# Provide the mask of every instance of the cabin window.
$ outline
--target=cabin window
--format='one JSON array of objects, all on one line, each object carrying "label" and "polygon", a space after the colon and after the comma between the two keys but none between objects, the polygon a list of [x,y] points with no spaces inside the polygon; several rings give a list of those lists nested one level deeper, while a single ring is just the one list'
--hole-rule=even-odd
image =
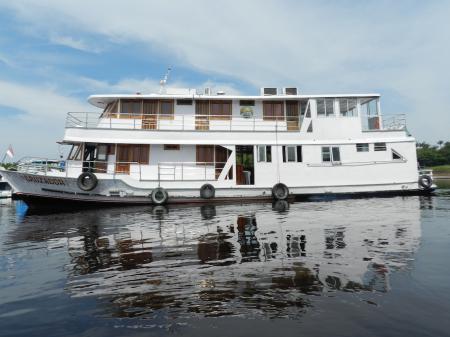
[{"label": "cabin window", "polygon": [[339,107],[340,115],[344,117],[352,117],[357,116],[357,100],[354,98],[339,98]]},{"label": "cabin window", "polygon": [[68,156],[68,160],[72,160],[79,161],[82,159],[82,144],[76,144],[74,145],[73,145],[70,152]]},{"label": "cabin window", "polygon": [[164,144],[164,149],[165,151],[180,150],[180,145],[178,144]]},{"label": "cabin window", "polygon": [[121,100],[121,118],[133,118],[136,116],[141,115],[141,111],[142,101],[140,100]]},{"label": "cabin window", "polygon": [[228,120],[231,119],[232,109],[231,101],[225,101],[211,100],[210,103],[210,119]]},{"label": "cabin window", "polygon": [[259,145],[258,148],[258,162],[271,162],[271,146],[267,145]]},{"label": "cabin window", "polygon": [[283,157],[283,162],[302,162],[302,146],[298,145],[300,146],[284,146],[282,147]]},{"label": "cabin window", "polygon": [[392,150],[392,159],[395,160],[402,160],[404,159],[403,156],[396,151],[392,149],[391,152]]},{"label": "cabin window", "polygon": [[309,118],[311,117],[310,105],[309,101],[300,101],[300,114],[302,117]]},{"label": "cabin window", "polygon": [[159,114],[161,119],[173,119],[174,117],[174,101],[172,100],[161,100],[159,104],[160,108],[159,110]]},{"label": "cabin window", "polygon": [[191,105],[193,104],[193,100],[191,99],[179,99],[176,101],[177,105]]},{"label": "cabin window", "polygon": [[144,100],[143,103],[143,114],[146,115],[154,115],[158,114],[158,101],[156,100]]},{"label": "cabin window", "polygon": [[240,100],[240,106],[255,106],[255,101],[253,100]]},{"label": "cabin window", "polygon": [[332,98],[328,98],[324,99],[317,99],[317,113],[318,117],[327,117],[334,116],[334,99]]},{"label": "cabin window", "polygon": [[214,145],[197,145],[196,148],[196,162],[201,164],[204,163],[213,163],[214,161]]},{"label": "cabin window", "polygon": [[107,159],[108,149],[108,145],[104,144],[100,144],[96,146],[98,147],[97,148],[96,159],[100,161],[106,161]]},{"label": "cabin window", "polygon": [[145,164],[145,165],[149,164],[149,154],[150,150],[149,145],[145,144],[117,144],[117,162],[122,163],[134,163]]},{"label": "cabin window", "polygon": [[325,162],[329,162],[338,163],[341,161],[340,154],[340,148],[336,146],[324,146],[326,147],[322,147],[322,161]]},{"label": "cabin window", "polygon": [[375,143],[374,146],[374,151],[386,151],[386,143]]},{"label": "cabin window", "polygon": [[378,106],[378,98],[372,98],[374,97],[370,98],[361,98],[360,101],[360,110],[362,115],[371,116],[375,116],[379,115]]},{"label": "cabin window", "polygon": [[104,117],[115,117],[115,116],[118,112],[118,101],[114,101],[114,102],[108,104],[104,111],[103,116]]},{"label": "cabin window", "polygon": [[263,104],[263,120],[271,121],[278,120],[284,120],[284,102],[282,101],[264,101]]},{"label": "cabin window", "polygon": [[369,152],[369,144],[367,143],[358,143],[357,145],[356,143],[356,148],[357,152]]}]

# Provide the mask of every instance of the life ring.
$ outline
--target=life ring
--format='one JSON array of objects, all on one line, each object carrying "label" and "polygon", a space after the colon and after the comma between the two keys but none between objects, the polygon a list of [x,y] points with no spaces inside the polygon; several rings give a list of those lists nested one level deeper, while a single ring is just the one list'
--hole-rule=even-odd
[{"label": "life ring", "polygon": [[430,189],[432,186],[432,178],[428,175],[421,175],[419,178],[419,182],[418,180],[419,186],[420,186],[424,189]]},{"label": "life ring", "polygon": [[166,203],[168,199],[169,198],[168,193],[164,188],[160,187],[153,189],[150,196],[153,203],[157,205],[161,205]]},{"label": "life ring", "polygon": [[205,184],[200,187],[200,197],[203,199],[211,199],[215,197],[215,190],[214,186],[208,183]]},{"label": "life ring", "polygon": [[272,195],[274,199],[279,200],[285,200],[288,198],[289,194],[289,190],[287,186],[285,184],[281,183],[278,183],[274,185],[272,189]]},{"label": "life ring", "polygon": [[90,191],[94,189],[97,185],[98,184],[98,180],[95,174],[89,172],[85,172],[80,174],[77,180],[77,184],[78,188],[84,191]]}]

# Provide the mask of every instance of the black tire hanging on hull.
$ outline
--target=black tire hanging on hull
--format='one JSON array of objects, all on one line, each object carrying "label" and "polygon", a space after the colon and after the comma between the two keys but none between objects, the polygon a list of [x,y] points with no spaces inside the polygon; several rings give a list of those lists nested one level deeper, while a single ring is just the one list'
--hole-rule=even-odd
[{"label": "black tire hanging on hull", "polygon": [[285,200],[288,198],[289,194],[289,190],[287,186],[285,184],[281,183],[278,183],[274,185],[272,189],[272,197],[276,200]]},{"label": "black tire hanging on hull", "polygon": [[157,205],[161,205],[165,204],[168,200],[169,196],[168,197],[168,192],[163,188],[162,187],[158,187],[158,188],[153,189],[150,196],[153,203]]},{"label": "black tire hanging on hull", "polygon": [[203,199],[211,199],[215,197],[215,189],[213,185],[207,183],[203,185],[202,185],[200,189],[200,197]]},{"label": "black tire hanging on hull", "polygon": [[432,178],[428,175],[424,174],[419,177],[419,181],[418,182],[420,187],[421,187],[426,190],[427,190],[431,189],[432,185]]},{"label": "black tire hanging on hull", "polygon": [[98,184],[98,180],[95,174],[89,172],[85,172],[80,174],[77,180],[77,184],[78,188],[84,191],[90,191],[94,189],[97,185]]}]

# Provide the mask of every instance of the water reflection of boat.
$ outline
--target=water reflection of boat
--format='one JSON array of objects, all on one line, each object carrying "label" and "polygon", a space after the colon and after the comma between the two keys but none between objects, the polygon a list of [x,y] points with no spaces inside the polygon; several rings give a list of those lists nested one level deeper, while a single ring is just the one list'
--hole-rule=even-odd
[{"label": "water reflection of boat", "polygon": [[399,268],[408,268],[421,237],[420,218],[420,197],[399,198],[342,200],[331,203],[311,203],[291,204],[289,211],[277,212],[268,204],[174,209],[154,215],[149,209],[118,209],[72,214],[52,215],[26,218],[11,240],[45,240],[55,245],[67,245],[70,257],[68,291],[73,296],[98,296],[109,298],[107,310],[116,316],[145,315],[155,310],[165,308],[181,315],[195,312],[204,315],[297,315],[312,304],[310,294],[319,295],[337,291],[370,291],[385,292],[389,290],[389,274]]}]

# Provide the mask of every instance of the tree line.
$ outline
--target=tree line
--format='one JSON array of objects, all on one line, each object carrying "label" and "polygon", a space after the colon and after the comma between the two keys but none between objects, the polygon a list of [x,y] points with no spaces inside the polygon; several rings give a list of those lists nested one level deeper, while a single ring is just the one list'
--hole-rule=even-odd
[{"label": "tree line", "polygon": [[450,165],[450,142],[438,141],[436,145],[431,145],[425,142],[417,142],[417,155],[420,166],[425,167],[445,165]]}]

